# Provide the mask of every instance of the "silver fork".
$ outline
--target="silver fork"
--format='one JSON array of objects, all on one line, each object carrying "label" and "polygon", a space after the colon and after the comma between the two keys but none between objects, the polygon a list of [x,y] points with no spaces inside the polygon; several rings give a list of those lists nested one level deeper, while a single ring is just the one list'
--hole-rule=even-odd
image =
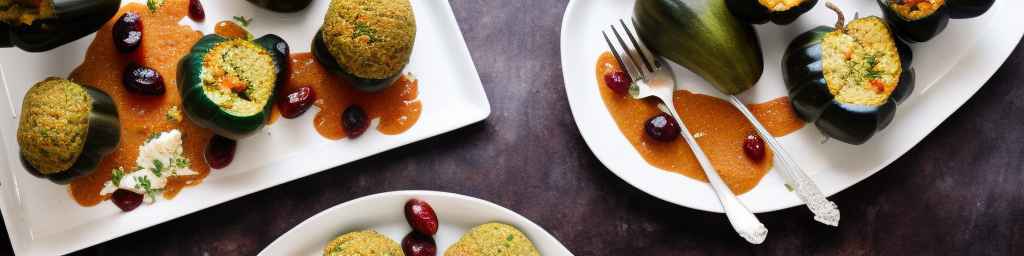
[{"label": "silver fork", "polygon": [[[776,165],[777,169],[798,196],[812,212],[815,220],[830,226],[837,226],[840,219],[840,213],[835,203],[830,201],[823,195],[818,187],[799,166],[777,140],[757,119],[740,99],[734,95],[729,95],[728,101],[742,113],[747,120],[753,125],[760,136],[775,153]],[[632,75],[639,74],[642,80],[646,74],[659,70],[663,61],[653,55],[638,37],[634,34],[630,28],[631,23],[626,23],[620,18],[619,22],[622,30],[632,44],[632,50],[613,25],[611,29],[620,45],[619,49],[614,48],[606,34],[606,40],[622,66]],[[622,51],[629,59],[622,59],[617,51]],[[651,65],[647,63],[654,63],[657,65]]]},{"label": "silver fork", "polygon": [[[761,244],[767,236],[767,229],[757,218],[754,214],[741,203],[718,174],[707,157],[674,108],[673,99],[673,94],[675,90],[675,81],[671,68],[665,68],[665,62],[660,58],[653,55],[632,31],[621,18],[621,31],[613,24],[608,31],[602,31],[607,44],[620,64],[633,79],[634,85],[630,89],[631,96],[637,99],[652,97],[660,99],[665,106],[663,110],[667,111],[680,125],[681,134],[693,152],[707,177],[711,186],[718,197],[726,215],[736,232],[742,237],[752,244]],[[609,32],[614,36],[609,38]],[[625,34],[625,40],[621,34]],[[615,38],[615,44],[611,38]]]}]

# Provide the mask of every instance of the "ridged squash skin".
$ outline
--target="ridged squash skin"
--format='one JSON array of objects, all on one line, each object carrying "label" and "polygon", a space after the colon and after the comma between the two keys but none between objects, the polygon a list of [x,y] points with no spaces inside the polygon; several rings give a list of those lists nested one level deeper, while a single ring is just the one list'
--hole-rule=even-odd
[{"label": "ridged squash skin", "polygon": [[119,9],[121,4],[121,0],[53,0],[54,17],[35,21],[32,25],[14,24],[7,24],[0,21],[0,48],[16,47],[29,52],[42,52],[50,50],[84,37],[97,31],[108,21],[112,19]]},{"label": "ridged squash skin", "polygon": [[839,103],[830,91],[823,72],[822,41],[825,35],[835,30],[833,27],[821,26],[800,35],[789,45],[783,57],[782,67],[784,79],[789,95],[791,103],[799,117],[805,121],[814,123],[817,128],[828,136],[853,145],[863,144],[879,131],[887,127],[894,117],[898,105],[911,95],[915,86],[915,72],[912,66],[913,56],[909,46],[892,35],[900,58],[902,72],[898,84],[885,103],[878,106],[868,106]]},{"label": "ridged squash skin", "polygon": [[927,17],[912,21],[906,19],[900,15],[889,6],[889,0],[875,0],[882,10],[885,19],[895,31],[895,33],[905,40],[912,42],[926,42],[932,39],[939,34],[944,31],[951,19],[960,19],[977,17],[988,11],[996,0],[946,0],[945,4],[933,13]]},{"label": "ridged squash skin", "polygon": [[306,8],[313,0],[247,0],[250,2],[257,5],[276,12],[282,12],[287,13],[300,11]]},{"label": "ridged squash skin", "polygon": [[[202,127],[213,130],[216,134],[233,139],[242,139],[254,133],[263,127],[270,117],[275,95],[273,91],[260,112],[246,116],[240,116],[227,112],[209,98],[204,91],[204,84],[200,76],[204,70],[203,61],[210,50],[218,44],[230,40],[224,37],[214,34],[205,36],[196,43],[188,54],[179,62],[178,71],[178,87],[182,100],[184,112],[191,121]],[[274,92],[283,85],[287,80],[290,50],[287,44],[282,38],[271,34],[252,41],[270,53],[274,62],[276,76]]]},{"label": "ridged squash skin", "polygon": [[793,22],[801,15],[811,10],[818,2],[818,0],[806,0],[798,5],[793,7],[788,10],[779,12],[773,11],[758,2],[758,0],[726,0],[728,7],[733,14],[743,21],[753,24],[764,24],[770,21],[779,25],[787,25]]},{"label": "ridged squash skin", "polygon": [[752,87],[761,77],[763,70],[763,54],[758,37],[752,25],[741,21],[732,15],[723,0],[638,0],[634,8],[634,24],[639,36],[653,53],[683,66],[702,77],[722,92],[728,94],[738,94]]},{"label": "ridged squash skin", "polygon": [[62,172],[47,175],[40,172],[30,164],[23,156],[19,157],[22,164],[30,174],[39,178],[45,178],[56,184],[64,185],[68,184],[76,178],[91,174],[96,168],[104,157],[115,150],[120,141],[120,127],[119,117],[116,106],[113,100],[108,94],[88,86],[82,86],[92,100],[92,109],[89,115],[89,124],[84,145],[80,154],[70,168]]}]

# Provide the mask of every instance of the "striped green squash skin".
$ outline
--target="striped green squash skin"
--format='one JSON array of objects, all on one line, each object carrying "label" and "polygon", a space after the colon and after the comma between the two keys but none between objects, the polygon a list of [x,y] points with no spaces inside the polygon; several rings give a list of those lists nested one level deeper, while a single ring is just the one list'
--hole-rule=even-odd
[{"label": "striped green squash skin", "polygon": [[988,11],[996,0],[946,0],[945,4],[929,16],[916,20],[911,21],[906,19],[893,10],[889,4],[890,0],[875,0],[883,12],[884,18],[901,38],[911,42],[927,42],[945,30],[951,18],[952,19],[961,19],[978,17]]},{"label": "striped green squash skin", "polygon": [[770,21],[779,25],[787,25],[793,22],[801,15],[811,10],[818,2],[818,0],[807,0],[788,10],[779,12],[773,11],[758,2],[758,0],[726,0],[728,7],[736,17],[746,22],[753,24],[764,24]]},{"label": "striped green squash skin", "polygon": [[[233,139],[242,139],[254,133],[263,127],[270,117],[275,95],[271,94],[262,111],[246,116],[237,116],[226,111],[216,104],[205,94],[203,81],[200,76],[204,68],[203,63],[204,58],[215,45],[230,40],[218,35],[207,35],[198,41],[193,47],[190,53],[179,62],[178,77],[178,88],[182,99],[184,112],[188,118],[199,126],[213,130],[216,134]],[[285,84],[288,71],[289,59],[288,55],[290,50],[284,40],[275,35],[267,35],[252,41],[270,53],[274,62],[276,77],[274,92]]]},{"label": "striped green squash skin", "polygon": [[893,39],[900,57],[902,71],[899,83],[886,102],[878,106],[866,106],[846,104],[836,101],[830,91],[823,72],[822,41],[825,35],[835,30],[833,27],[821,26],[800,35],[789,45],[783,57],[782,66],[784,79],[792,106],[799,117],[805,121],[814,123],[817,128],[828,136],[853,145],[863,144],[879,131],[887,127],[894,117],[898,105],[910,96],[915,86],[915,72],[912,66],[913,57],[910,47],[893,35]]},{"label": "striped green squash skin", "polygon": [[752,87],[761,77],[763,70],[763,54],[758,37],[752,25],[742,22],[732,15],[723,0],[638,0],[634,8],[634,22],[638,35],[653,52],[683,66],[702,77],[722,92],[728,94],[738,94]]},{"label": "striped green squash skin", "polygon": [[65,185],[77,178],[93,173],[103,158],[115,150],[120,141],[120,127],[119,116],[113,99],[107,94],[90,86],[82,85],[92,100],[92,110],[89,115],[89,124],[84,145],[82,151],[70,168],[61,172],[47,175],[42,173],[31,165],[23,156],[19,157],[22,164],[30,174],[39,178],[45,178],[56,184]]}]

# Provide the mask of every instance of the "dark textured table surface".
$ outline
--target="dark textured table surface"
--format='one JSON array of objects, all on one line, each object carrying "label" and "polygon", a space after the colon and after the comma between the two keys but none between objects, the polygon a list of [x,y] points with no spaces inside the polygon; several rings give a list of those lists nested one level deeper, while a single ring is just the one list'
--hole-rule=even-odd
[{"label": "dark textured table surface", "polygon": [[[534,0],[513,1],[483,0],[479,1],[451,1],[493,108],[493,115],[482,123],[265,190],[77,252],[83,255],[253,255],[289,229],[318,212],[357,197],[394,190],[421,189],[447,191],[482,198],[514,210],[547,229],[577,255],[803,254],[1024,255],[1024,133],[1018,130],[1024,122],[1024,46],[1019,46],[993,78],[968,102],[907,154],[874,176],[832,197],[842,207],[842,228],[834,229],[815,223],[806,209],[798,208],[758,215],[772,232],[765,244],[753,247],[734,234],[724,216],[692,210],[656,199],[623,182],[597,161],[578,134],[565,97],[559,59],[559,30],[566,1]],[[6,232],[2,232],[0,254],[11,254]]]}]

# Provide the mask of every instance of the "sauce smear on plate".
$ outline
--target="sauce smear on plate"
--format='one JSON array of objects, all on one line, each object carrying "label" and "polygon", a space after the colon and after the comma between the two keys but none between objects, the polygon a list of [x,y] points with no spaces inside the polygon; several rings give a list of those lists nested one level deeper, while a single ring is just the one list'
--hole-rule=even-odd
[{"label": "sauce smear on plate", "polygon": [[[84,62],[71,73],[70,79],[81,84],[92,86],[107,93],[114,99],[121,122],[121,140],[117,149],[102,160],[95,173],[74,180],[69,187],[72,196],[81,206],[92,206],[110,198],[99,194],[104,182],[111,180],[111,169],[119,167],[134,168],[139,148],[151,134],[177,129],[184,133],[183,146],[185,156],[191,160],[193,170],[201,174],[196,176],[170,178],[163,195],[167,199],[173,198],[183,187],[200,183],[210,172],[203,158],[204,150],[212,135],[211,131],[197,126],[185,118],[177,119],[167,113],[181,112],[181,100],[176,86],[167,86],[165,95],[152,97],[129,93],[122,84],[122,72],[130,60],[119,54],[114,46],[111,32],[112,20],[100,30],[86,53]],[[142,4],[131,3],[122,8],[116,18],[128,10],[141,14],[146,31],[143,35],[144,44],[137,50],[145,53],[142,64],[157,70],[164,78],[168,85],[176,85],[178,62],[200,38],[202,34],[178,23],[188,12],[188,0],[168,0],[155,14]]]},{"label": "sauce smear on plate", "polygon": [[[339,140],[346,137],[341,118],[344,110],[349,106],[355,104],[363,108],[370,120],[379,118],[378,131],[384,134],[391,135],[399,134],[411,128],[419,119],[422,108],[422,103],[418,98],[418,81],[407,76],[401,78],[389,87],[381,91],[370,93],[360,91],[355,89],[344,80],[330,73],[320,65],[310,53],[300,53],[291,55],[291,76],[285,87],[278,92],[293,91],[306,85],[314,89],[318,98],[314,104],[320,110],[315,114],[314,125],[318,133],[326,138],[334,140]],[[274,116],[278,116],[280,112],[276,107]]]},{"label": "sauce smear on plate", "polygon": [[[711,96],[693,93],[682,90],[674,92],[674,100],[676,109],[705,152],[720,175],[734,193],[741,194],[749,191],[754,188],[771,167],[773,152],[766,150],[763,161],[755,161],[745,156],[742,147],[744,138],[755,131],[752,125],[727,101]],[[605,74],[621,70],[613,55],[606,52],[599,57],[596,67],[596,76],[601,95],[606,106],[622,133],[646,161],[654,167],[706,182],[707,178],[689,147],[682,138],[669,142],[657,141],[645,135],[643,127],[647,119],[660,113],[656,100],[635,100],[627,94],[619,94],[608,88],[603,78]],[[774,136],[783,136],[803,128],[804,124],[794,113],[787,97],[782,97],[763,103],[749,106],[751,111]]]}]

